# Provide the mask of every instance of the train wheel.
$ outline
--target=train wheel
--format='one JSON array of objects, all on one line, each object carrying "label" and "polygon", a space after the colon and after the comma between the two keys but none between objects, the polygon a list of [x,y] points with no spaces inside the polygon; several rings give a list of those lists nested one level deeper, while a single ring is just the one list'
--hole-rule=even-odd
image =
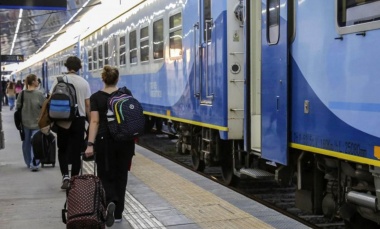
[{"label": "train wheel", "polygon": [[227,185],[229,185],[233,186],[238,184],[239,183],[239,179],[238,177],[234,175],[234,169],[233,162],[234,164],[233,152],[231,152],[232,147],[222,144],[224,145],[222,146],[225,151],[222,155],[223,155],[221,159],[221,166],[223,182]]},{"label": "train wheel", "polygon": [[196,139],[195,143],[192,147],[191,151],[192,157],[192,162],[193,168],[196,172],[197,171],[203,172],[205,168],[205,163],[203,160],[202,161],[200,156],[201,150],[201,143],[202,139],[200,135],[196,137]]},{"label": "train wheel", "polygon": [[155,121],[152,117],[146,116],[145,117],[145,132],[147,132],[147,133],[151,131],[155,123]]}]

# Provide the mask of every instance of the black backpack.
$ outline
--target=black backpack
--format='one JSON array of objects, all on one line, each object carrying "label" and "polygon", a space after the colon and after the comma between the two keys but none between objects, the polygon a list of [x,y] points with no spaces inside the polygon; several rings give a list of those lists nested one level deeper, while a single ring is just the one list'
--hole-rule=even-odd
[{"label": "black backpack", "polygon": [[74,85],[70,83],[64,81],[62,76],[58,77],[57,76],[58,82],[54,88],[52,93],[50,97],[49,108],[49,115],[50,119],[54,121],[63,120],[70,121],[74,119],[78,116],[78,107],[76,95],[76,91]]},{"label": "black backpack", "polygon": [[116,141],[124,141],[133,139],[135,137],[142,135],[144,131],[145,119],[142,107],[138,100],[134,98],[129,90],[125,86],[112,93],[107,102],[108,110],[107,116],[108,122],[108,128],[112,137]]}]

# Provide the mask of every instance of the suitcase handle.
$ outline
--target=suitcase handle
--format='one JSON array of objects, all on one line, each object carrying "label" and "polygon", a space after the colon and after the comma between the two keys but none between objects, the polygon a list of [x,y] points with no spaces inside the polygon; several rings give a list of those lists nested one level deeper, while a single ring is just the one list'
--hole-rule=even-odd
[{"label": "suitcase handle", "polygon": [[[86,156],[85,158],[85,153],[83,152],[81,152],[81,160],[80,171],[80,175],[83,175],[83,162],[87,160],[85,160]],[[96,154],[94,151],[94,170],[93,168],[94,172],[95,177],[96,175]]]}]

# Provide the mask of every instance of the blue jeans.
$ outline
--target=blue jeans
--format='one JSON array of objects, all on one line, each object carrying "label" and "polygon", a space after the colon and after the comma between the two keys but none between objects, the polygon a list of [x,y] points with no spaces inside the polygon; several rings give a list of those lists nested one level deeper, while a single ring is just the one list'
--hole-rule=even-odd
[{"label": "blue jeans", "polygon": [[8,96],[8,103],[10,107],[10,110],[14,110],[13,109],[15,105],[15,101],[16,97],[14,96]]},{"label": "blue jeans", "polygon": [[30,129],[24,126],[25,138],[25,139],[22,144],[22,147],[25,164],[27,165],[27,167],[32,169],[34,168],[38,168],[39,162],[39,160],[36,160],[36,165],[33,165],[33,159],[34,155],[31,143],[32,136],[39,130],[37,129]]}]

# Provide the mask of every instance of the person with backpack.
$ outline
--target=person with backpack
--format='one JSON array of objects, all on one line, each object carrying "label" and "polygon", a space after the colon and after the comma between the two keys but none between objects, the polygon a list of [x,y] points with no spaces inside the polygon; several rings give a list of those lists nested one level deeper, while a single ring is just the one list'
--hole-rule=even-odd
[{"label": "person with backpack", "polygon": [[22,91],[18,97],[16,105],[17,109],[21,109],[22,123],[24,131],[25,137],[22,144],[22,148],[23,152],[24,160],[27,166],[32,171],[38,171],[39,165],[39,161],[33,161],[34,156],[32,147],[31,142],[32,137],[39,129],[37,122],[43,102],[44,102],[45,98],[41,92],[36,89],[38,85],[37,76],[33,74],[31,74],[26,77],[26,82],[28,85],[28,89]]},{"label": "person with backpack", "polygon": [[[133,138],[119,141],[115,140],[108,127],[108,121],[107,116],[108,110],[108,100],[116,93],[120,91],[117,86],[117,84],[119,77],[119,72],[117,68],[107,65],[103,67],[101,75],[104,85],[103,89],[96,92],[90,97],[91,107],[91,114],[88,139],[88,145],[84,155],[87,157],[91,157],[96,152],[97,173],[103,184],[106,194],[106,201],[108,205],[116,205],[114,216],[115,222],[121,222],[122,218],[122,214],[124,210],[125,194],[128,177],[128,172],[130,168],[135,148],[135,143]],[[123,91],[127,94],[131,96],[131,91],[123,87]]]},{"label": "person with backpack", "polygon": [[[90,87],[87,81],[76,73],[82,68],[81,61],[77,56],[69,56],[64,64],[68,71],[67,73],[62,76],[56,78],[53,83],[50,92],[50,102],[49,115],[52,116],[52,110],[55,105],[53,104],[55,95],[58,89],[65,90],[65,82],[70,88],[69,94],[70,100],[73,103],[74,109],[71,109],[70,121],[62,116],[62,121],[59,121],[58,112],[53,115],[57,115],[56,119],[52,119],[55,123],[56,127],[58,152],[58,159],[62,176],[62,182],[61,189],[68,189],[70,179],[68,166],[69,162],[72,164],[71,171],[71,176],[79,175],[80,170],[81,156],[81,152],[83,152],[85,145],[85,128],[86,116],[89,117],[90,107],[90,98],[91,94]],[[57,82],[61,80],[64,82]]]}]

